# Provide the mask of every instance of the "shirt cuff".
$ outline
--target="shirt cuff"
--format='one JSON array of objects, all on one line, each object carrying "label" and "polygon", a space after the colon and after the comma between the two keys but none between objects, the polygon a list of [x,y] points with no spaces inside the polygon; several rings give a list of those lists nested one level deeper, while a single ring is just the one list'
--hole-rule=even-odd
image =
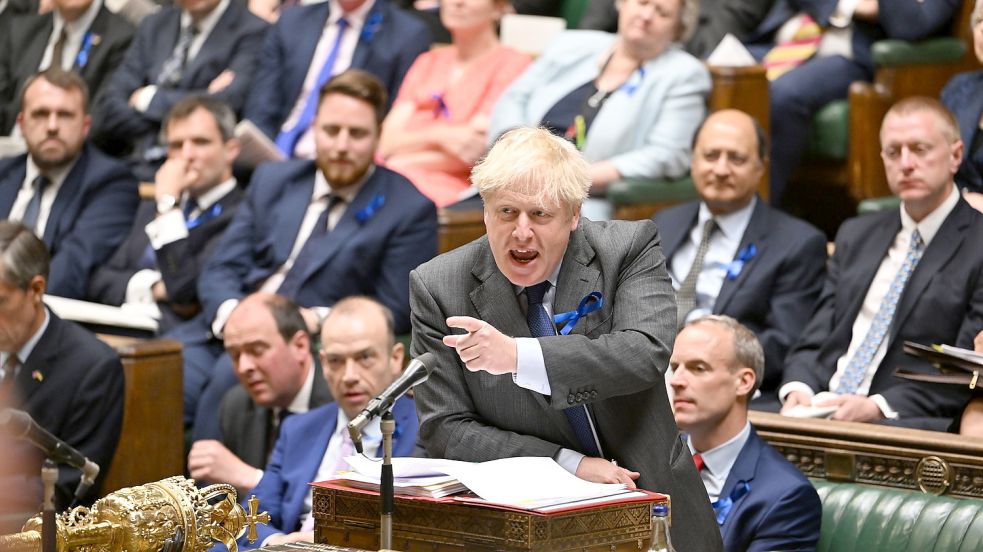
[{"label": "shirt cuff", "polygon": [[517,362],[517,368],[513,376],[513,381],[517,386],[548,396],[552,394],[546,370],[541,346],[537,338],[516,338]]},{"label": "shirt cuff", "polygon": [[157,91],[157,85],[149,85],[143,87],[137,95],[133,108],[142,113],[146,112]]},{"label": "shirt cuff", "polygon": [[214,319],[211,326],[213,336],[218,339],[222,339],[224,326],[232,312],[240,301],[236,299],[228,299],[221,304],[218,308]]},{"label": "shirt cuff", "polygon": [[869,397],[879,408],[886,419],[894,420],[899,418],[899,413],[891,408],[884,397],[878,393],[874,395],[870,395]]},{"label": "shirt cuff", "polygon": [[783,385],[779,390],[778,396],[783,405],[787,396],[794,391],[799,391],[807,394],[810,399],[815,396],[815,393],[809,386],[802,382],[790,382]]},{"label": "shirt cuff", "polygon": [[575,475],[579,466],[585,455],[573,450],[562,448],[557,454],[555,461],[568,472]]},{"label": "shirt cuff", "polygon": [[178,209],[174,209],[166,213],[157,217],[149,222],[145,227],[145,231],[153,248],[157,250],[168,244],[187,238],[188,234],[186,222],[183,213]]},{"label": "shirt cuff", "polygon": [[255,473],[250,485],[249,486],[250,490],[255,489],[263,477],[265,472],[261,469],[255,469]]},{"label": "shirt cuff", "polygon": [[153,296],[152,288],[157,282],[161,280],[161,272],[150,269],[144,269],[136,272],[129,280],[127,284],[124,302],[132,304],[151,304],[155,303]]}]

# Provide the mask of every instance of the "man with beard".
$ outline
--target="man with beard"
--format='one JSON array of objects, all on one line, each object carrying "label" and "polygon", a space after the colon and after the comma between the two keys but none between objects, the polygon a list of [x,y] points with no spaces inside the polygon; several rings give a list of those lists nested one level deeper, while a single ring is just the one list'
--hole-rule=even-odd
[{"label": "man with beard", "polygon": [[[403,176],[373,164],[387,96],[381,82],[367,73],[353,69],[331,79],[321,90],[313,126],[317,153],[315,160],[297,160],[260,166],[253,177],[247,196],[199,279],[199,297],[204,311],[197,318],[177,328],[171,335],[184,343],[184,378],[186,423],[201,399],[201,407],[195,421],[195,439],[215,437],[217,429],[215,410],[222,395],[237,382],[226,356],[216,365],[221,350],[220,337],[229,314],[246,294],[259,291],[281,294],[301,306],[311,332],[316,331],[332,303],[349,295],[371,295],[394,313],[396,333],[405,333],[409,328],[408,272],[435,254],[437,243],[436,208]],[[210,385],[206,397],[201,395],[206,383]]]},{"label": "man with beard", "polygon": [[85,298],[89,274],[118,247],[131,227],[138,202],[137,182],[123,164],[104,155],[86,143],[91,121],[88,111],[88,90],[81,76],[58,69],[49,69],[33,77],[26,83],[17,120],[29,153],[0,161],[0,218],[20,221],[42,239],[51,253],[51,268],[46,290],[49,294],[80,299]]}]

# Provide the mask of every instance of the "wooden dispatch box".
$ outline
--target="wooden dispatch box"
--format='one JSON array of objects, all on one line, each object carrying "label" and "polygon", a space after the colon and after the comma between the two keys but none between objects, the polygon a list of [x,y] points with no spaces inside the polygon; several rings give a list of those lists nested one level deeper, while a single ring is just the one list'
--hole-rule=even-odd
[{"label": "wooden dispatch box", "polygon": [[[396,496],[393,522],[393,548],[403,552],[484,551],[636,551],[645,549],[651,534],[651,508],[654,503],[669,503],[669,496],[652,493],[642,501],[602,504],[585,508],[547,514],[483,505],[456,502],[449,499],[425,499]],[[315,542],[334,545],[375,550],[379,549],[380,506],[378,494],[323,482],[314,484],[313,511],[315,523]]]}]

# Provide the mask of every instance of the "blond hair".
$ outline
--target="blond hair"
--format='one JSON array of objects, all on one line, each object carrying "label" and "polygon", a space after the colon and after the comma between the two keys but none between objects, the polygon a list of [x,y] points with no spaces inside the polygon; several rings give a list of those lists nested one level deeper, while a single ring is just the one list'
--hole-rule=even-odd
[{"label": "blond hair", "polygon": [[961,139],[958,121],[952,113],[936,99],[925,96],[912,96],[901,100],[890,107],[883,119],[881,129],[883,134],[883,125],[890,115],[903,116],[924,112],[934,115],[939,125],[939,129],[950,145]]},{"label": "blond hair", "polygon": [[540,205],[565,205],[571,208],[579,207],[587,197],[591,184],[588,163],[572,143],[551,133],[545,129],[532,127],[518,127],[503,134],[495,143],[485,157],[474,165],[471,175],[472,183],[476,186],[483,201],[487,203],[496,193],[507,191],[538,199]]}]

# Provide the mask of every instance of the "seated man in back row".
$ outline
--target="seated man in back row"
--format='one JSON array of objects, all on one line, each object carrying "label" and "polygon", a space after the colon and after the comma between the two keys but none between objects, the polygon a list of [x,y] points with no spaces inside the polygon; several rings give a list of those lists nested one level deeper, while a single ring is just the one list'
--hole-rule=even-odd
[{"label": "seated man in back row", "polygon": [[969,389],[911,381],[894,376],[895,369],[929,373],[937,371],[929,362],[903,353],[903,342],[911,341],[926,345],[942,343],[968,348],[983,325],[983,251],[976,238],[983,234],[983,215],[972,208],[960,195],[953,181],[964,152],[956,119],[937,100],[912,96],[889,108],[879,132],[888,185],[901,200],[901,207],[848,220],[840,228],[817,309],[788,357],[779,397],[784,400],[783,414],[822,415],[819,406],[831,412],[832,419],[863,422],[889,420],[891,424],[944,431],[967,402]]},{"label": "seated man in back row", "polygon": [[687,433],[688,444],[714,509],[727,552],[747,552],[781,550],[815,550],[820,533],[822,506],[816,490],[801,472],[758,436],[747,420],[748,404],[764,373],[765,356],[761,345],[750,330],[729,316],[708,315],[689,322],[677,336],[671,358],[674,417],[679,428]]},{"label": "seated man in back row", "polygon": [[[392,313],[375,299],[355,296],[337,302],[323,323],[321,361],[324,375],[335,398],[334,402],[286,420],[262,479],[252,492],[271,516],[271,523],[258,527],[261,545],[313,540],[312,492],[309,482],[327,480],[338,471],[350,469],[343,458],[356,453],[346,425],[365,408],[369,401],[386,389],[399,375],[403,366],[404,346],[394,340]],[[393,456],[409,456],[414,452],[418,425],[413,399],[405,396],[395,402],[392,411],[397,424],[393,437]],[[363,452],[368,456],[381,456],[381,432],[378,417],[363,430]],[[252,548],[244,537],[239,544],[241,548]]]}]

